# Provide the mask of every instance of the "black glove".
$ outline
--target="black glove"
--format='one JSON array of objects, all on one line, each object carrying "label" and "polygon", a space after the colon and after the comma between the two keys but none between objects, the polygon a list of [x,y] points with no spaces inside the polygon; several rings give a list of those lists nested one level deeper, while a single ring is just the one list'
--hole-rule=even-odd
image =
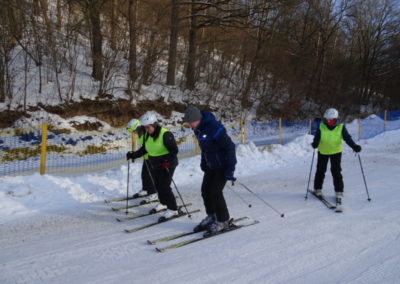
[{"label": "black glove", "polygon": [[133,162],[135,158],[135,152],[131,151],[130,151],[128,152],[127,152],[126,156],[126,160],[130,160],[131,158],[132,162]]},{"label": "black glove", "polygon": [[201,170],[204,172],[206,172],[210,170],[206,163],[205,161],[204,163],[203,159],[200,165]]},{"label": "black glove", "polygon": [[318,143],[313,142],[312,144],[311,142],[311,146],[315,149],[318,147]]},{"label": "black glove", "polygon": [[353,150],[358,153],[362,150],[361,146],[357,144],[353,146]]}]

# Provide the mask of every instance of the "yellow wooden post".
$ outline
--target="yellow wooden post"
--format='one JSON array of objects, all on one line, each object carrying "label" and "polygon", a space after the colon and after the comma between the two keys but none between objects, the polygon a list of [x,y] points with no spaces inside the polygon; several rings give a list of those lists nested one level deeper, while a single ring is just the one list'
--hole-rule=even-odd
[{"label": "yellow wooden post", "polygon": [[246,120],[244,119],[240,119],[240,128],[241,138],[241,142],[242,144],[246,144],[247,143],[246,138]]},{"label": "yellow wooden post", "polygon": [[195,153],[196,155],[200,154],[199,145],[195,135],[193,135],[193,138],[195,146]]},{"label": "yellow wooden post", "polygon": [[359,142],[361,138],[361,120],[362,119],[358,118],[358,138]]},{"label": "yellow wooden post", "polygon": [[279,118],[278,125],[278,140],[279,144],[282,144],[282,122],[281,118]]},{"label": "yellow wooden post", "polygon": [[384,131],[386,131],[387,117],[387,110],[385,110],[384,113]]},{"label": "yellow wooden post", "polygon": [[135,132],[133,131],[131,135],[131,141],[132,151],[136,151],[137,141],[137,137]]},{"label": "yellow wooden post", "polygon": [[310,118],[309,123],[309,135],[313,134],[312,133],[312,121]]},{"label": "yellow wooden post", "polygon": [[40,169],[40,174],[43,175],[45,174],[46,168],[46,159],[47,141],[47,125],[48,124],[44,123],[42,125],[42,129],[41,146],[41,150]]}]

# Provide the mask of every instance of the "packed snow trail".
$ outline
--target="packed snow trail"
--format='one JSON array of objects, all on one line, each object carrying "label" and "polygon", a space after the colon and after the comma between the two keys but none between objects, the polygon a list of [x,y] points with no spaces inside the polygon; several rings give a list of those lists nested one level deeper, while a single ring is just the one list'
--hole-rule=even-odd
[{"label": "packed snow trail", "polygon": [[[235,176],[261,197],[285,213],[285,219],[279,216],[249,192],[235,186],[235,190],[253,205],[250,209],[227,188],[225,193],[231,217],[247,216],[259,220],[259,224],[225,234],[162,254],[156,252],[146,241],[189,230],[205,215],[200,194],[201,174],[198,157],[181,160],[174,177],[176,183],[185,201],[202,210],[191,218],[183,217],[131,234],[124,233],[127,223],[116,222],[114,217],[125,217],[125,212],[114,212],[110,208],[116,204],[106,204],[103,200],[124,196],[126,192],[126,166],[108,171],[72,176],[48,176],[6,177],[0,179],[0,283],[207,283],[400,283],[400,193],[399,189],[400,131],[392,131],[361,143],[363,150],[361,154],[368,187],[372,201],[368,202],[358,160],[351,150],[345,148],[342,163],[345,188],[343,203],[346,212],[338,215],[313,198],[304,201],[312,152],[310,144],[311,136],[304,136],[285,146],[275,146],[271,149],[259,150],[252,145],[240,146],[237,151],[238,163]],[[324,184],[324,194],[329,201],[334,202],[332,179],[328,169]],[[140,165],[135,163],[132,173],[132,188],[139,188]],[[133,227],[157,220],[155,215],[132,220]],[[148,205],[129,211],[133,215],[152,208]]]}]

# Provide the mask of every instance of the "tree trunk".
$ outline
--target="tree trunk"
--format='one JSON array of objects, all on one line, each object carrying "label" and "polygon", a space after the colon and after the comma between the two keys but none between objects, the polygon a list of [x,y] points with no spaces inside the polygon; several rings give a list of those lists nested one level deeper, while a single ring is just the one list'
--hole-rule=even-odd
[{"label": "tree trunk", "polygon": [[89,14],[90,12],[90,17],[92,37],[92,58],[93,62],[92,73],[92,77],[96,80],[101,81],[103,72],[102,67],[102,37],[101,30],[100,13],[98,5],[95,0],[92,0],[90,9]]},{"label": "tree trunk", "polygon": [[117,28],[116,19],[116,9],[117,11],[116,4],[116,0],[112,0],[110,4],[111,6],[111,24],[110,22],[111,28],[110,26],[111,32],[110,30],[111,36],[110,34],[111,47],[114,51],[115,50],[117,49],[117,45],[116,43],[117,39],[116,32]]},{"label": "tree trunk", "polygon": [[137,26],[137,19],[136,15],[137,7],[137,0],[129,0],[129,10],[128,14],[129,28],[129,72],[128,70],[130,83],[131,86],[136,82],[137,78],[137,69],[136,65],[137,61],[137,50],[136,52],[137,38],[136,34]]},{"label": "tree trunk", "polygon": [[176,68],[177,52],[178,33],[179,29],[179,7],[180,1],[178,0],[172,0],[171,17],[171,23],[170,40],[169,47],[168,66],[167,79],[166,84],[169,85],[175,85]]},{"label": "tree trunk", "polygon": [[195,15],[196,11],[195,10],[194,4],[192,4],[191,12],[192,14],[190,24],[188,44],[189,44],[188,57],[186,73],[186,88],[192,91],[195,87],[195,66],[196,62],[197,34],[197,19]]},{"label": "tree trunk", "polygon": [[3,60],[3,56],[0,56],[0,103],[1,103],[5,102],[6,92],[5,93],[6,82],[5,78],[6,74],[5,69],[5,60]]},{"label": "tree trunk", "polygon": [[62,5],[61,1],[63,0],[57,0],[56,7],[56,26],[57,30],[60,30],[62,26]]}]

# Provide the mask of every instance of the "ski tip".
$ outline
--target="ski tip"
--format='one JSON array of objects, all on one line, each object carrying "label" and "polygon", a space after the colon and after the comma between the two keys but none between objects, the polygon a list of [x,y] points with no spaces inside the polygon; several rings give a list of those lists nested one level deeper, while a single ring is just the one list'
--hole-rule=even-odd
[{"label": "ski tip", "polygon": [[156,243],[154,241],[148,240],[147,239],[147,243],[150,245],[154,245]]},{"label": "ski tip", "polygon": [[283,212],[281,215],[281,218],[285,217],[284,216]]},{"label": "ski tip", "polygon": [[129,233],[131,232],[127,229],[124,229],[124,232]]},{"label": "ski tip", "polygon": [[155,247],[157,248],[155,248],[157,252],[164,252],[165,250],[161,248]]},{"label": "ski tip", "polygon": [[121,222],[122,220],[120,218],[116,218],[116,221]]}]

